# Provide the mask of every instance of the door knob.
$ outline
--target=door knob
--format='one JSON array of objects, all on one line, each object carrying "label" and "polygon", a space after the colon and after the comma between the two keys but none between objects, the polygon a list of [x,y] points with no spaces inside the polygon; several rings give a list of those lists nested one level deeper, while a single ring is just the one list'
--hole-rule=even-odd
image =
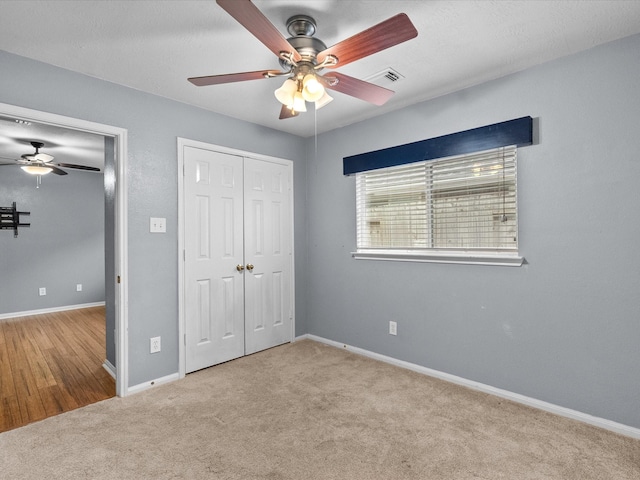
[{"label": "door knob", "polygon": [[238,272],[242,272],[243,271],[245,267],[244,266],[239,264],[239,265],[236,266],[236,269]]},{"label": "door knob", "polygon": [[252,271],[254,269],[254,265],[250,264],[247,264],[246,266],[247,270]]}]

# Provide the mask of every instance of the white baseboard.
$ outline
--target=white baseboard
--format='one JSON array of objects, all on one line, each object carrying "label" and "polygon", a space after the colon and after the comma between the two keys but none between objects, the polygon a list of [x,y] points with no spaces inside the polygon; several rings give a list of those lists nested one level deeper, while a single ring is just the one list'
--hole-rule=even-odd
[{"label": "white baseboard", "polygon": [[115,381],[116,378],[116,369],[114,365],[107,359],[106,358],[102,366],[110,375]]},{"label": "white baseboard", "polygon": [[309,334],[298,336],[295,340],[308,339],[343,349],[377,360],[414,371],[419,373],[473,389],[558,415],[576,420],[623,435],[634,438],[640,439],[640,429],[622,424],[574,410],[484,384],[401,360],[342,343]]},{"label": "white baseboard", "polygon": [[137,385],[129,387],[126,392],[123,396],[138,393],[160,385],[172,382],[179,379],[179,375],[177,371],[176,373],[172,374],[153,380],[141,383]]},{"label": "white baseboard", "polygon": [[41,309],[28,311],[16,312],[0,314],[0,320],[2,320],[20,317],[42,314],[59,312],[64,311],[100,306],[104,306],[106,302],[102,301],[103,302],[96,302],[83,304],[64,306]]}]

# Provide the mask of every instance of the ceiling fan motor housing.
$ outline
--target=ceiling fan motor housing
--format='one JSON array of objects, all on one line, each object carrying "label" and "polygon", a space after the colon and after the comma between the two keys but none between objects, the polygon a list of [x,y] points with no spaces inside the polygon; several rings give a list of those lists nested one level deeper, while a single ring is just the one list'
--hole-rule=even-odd
[{"label": "ceiling fan motor housing", "polygon": [[[297,15],[289,18],[287,22],[287,30],[292,37],[286,39],[296,50],[301,56],[303,61],[297,63],[300,64],[307,62],[314,66],[317,64],[316,58],[319,53],[327,48],[324,42],[312,36],[316,31],[316,22],[312,17],[304,15]],[[281,58],[280,63],[283,69],[290,69],[291,65],[285,60]]]},{"label": "ceiling fan motor housing", "polygon": [[291,17],[287,20],[287,30],[291,36],[313,36],[316,31],[316,24],[315,20],[311,17],[306,15],[299,14]]},{"label": "ceiling fan motor housing", "polygon": [[25,154],[21,155],[21,158],[27,161],[31,162],[42,161],[46,162],[52,160],[54,157],[47,154],[43,154],[39,152],[40,148],[44,147],[44,143],[36,141],[31,141],[30,144],[35,148],[35,152],[30,154]]},{"label": "ceiling fan motor housing", "polygon": [[[305,63],[310,63],[313,67],[318,63],[316,59],[318,53],[326,49],[325,44],[320,40],[314,37],[298,36],[287,39],[288,41],[298,52],[301,56],[302,60],[298,62],[298,65]],[[291,69],[291,64],[282,58],[279,60],[282,68],[286,70]]]}]

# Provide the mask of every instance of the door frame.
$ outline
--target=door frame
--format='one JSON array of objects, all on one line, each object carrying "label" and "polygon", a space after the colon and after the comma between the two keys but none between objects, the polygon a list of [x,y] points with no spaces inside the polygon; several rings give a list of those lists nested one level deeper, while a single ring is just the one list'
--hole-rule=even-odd
[{"label": "door frame", "polygon": [[8,104],[0,103],[0,114],[35,122],[114,138],[115,168],[115,220],[114,224],[115,252],[115,274],[120,277],[120,284],[116,283],[115,294],[115,326],[116,360],[115,373],[116,395],[122,397],[127,395],[128,385],[128,289],[127,285],[128,275],[127,225],[127,188],[125,175],[127,160],[127,129],[97,123],[17,106]]},{"label": "door frame", "polygon": [[289,195],[290,205],[291,245],[291,307],[292,311],[291,328],[291,341],[295,340],[295,253],[294,230],[294,176],[293,172],[294,162],[290,160],[203,142],[180,137],[177,139],[178,195],[178,268],[179,272],[178,291],[178,314],[179,318],[178,327],[179,378],[184,378],[186,374],[186,336],[185,293],[185,280],[184,276],[185,262],[185,234],[184,195],[185,191],[184,180],[184,147],[198,148],[243,157],[248,157],[258,160],[262,160],[290,166],[291,171]]}]

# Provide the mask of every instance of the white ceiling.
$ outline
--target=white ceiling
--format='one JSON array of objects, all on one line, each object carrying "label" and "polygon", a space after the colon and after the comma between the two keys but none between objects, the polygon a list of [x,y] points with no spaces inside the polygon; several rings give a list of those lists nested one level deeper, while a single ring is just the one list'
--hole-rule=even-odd
[{"label": "white ceiling", "polygon": [[[285,21],[295,13],[315,17],[318,27],[316,34],[328,47],[402,11],[408,15],[419,32],[416,38],[336,70],[363,80],[390,67],[406,78],[390,86],[396,93],[386,105],[378,107],[336,92],[334,102],[317,112],[317,133],[327,131],[514,72],[603,43],[640,32],[640,1],[480,0],[254,0],[254,4],[287,37]],[[192,1],[74,1],[0,1],[0,49],[99,78],[304,137],[313,135],[316,130],[313,108],[296,118],[278,120],[280,105],[272,93],[283,81],[277,78],[195,88],[186,77],[280,68],[277,58],[212,0]]]}]

